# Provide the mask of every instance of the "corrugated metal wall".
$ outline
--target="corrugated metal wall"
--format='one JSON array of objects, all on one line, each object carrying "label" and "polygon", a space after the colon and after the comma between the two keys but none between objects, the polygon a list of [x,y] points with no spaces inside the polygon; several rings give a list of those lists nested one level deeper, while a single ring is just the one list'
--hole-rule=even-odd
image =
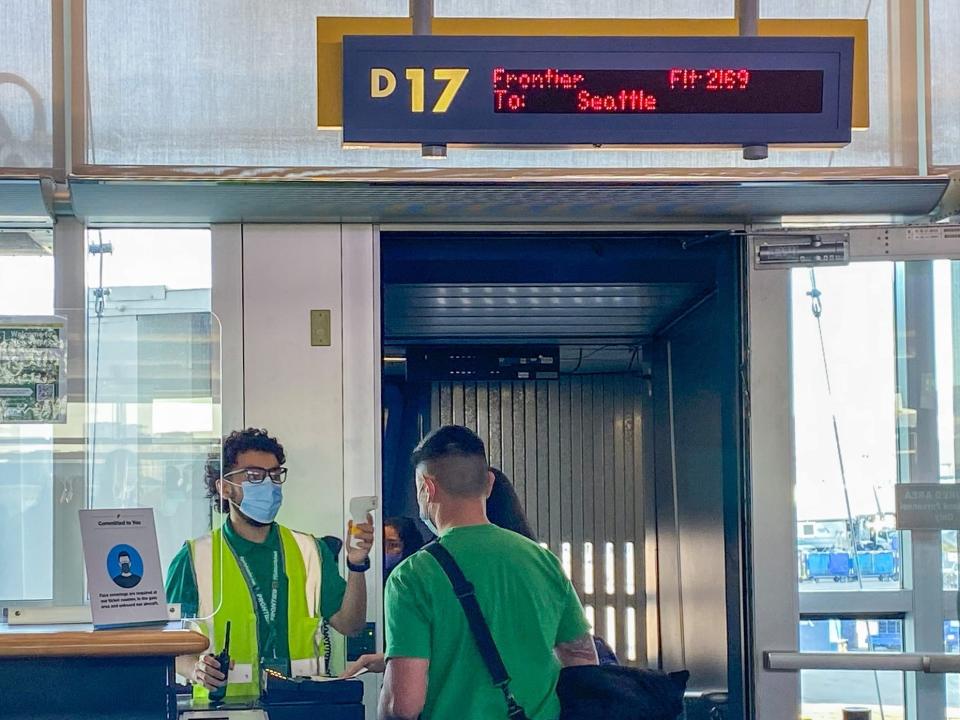
[{"label": "corrugated metal wall", "polygon": [[643,630],[646,618],[645,511],[642,411],[646,382],[634,374],[568,376],[556,381],[529,381],[474,383],[436,382],[431,391],[431,427],[452,423],[464,425],[477,431],[487,445],[490,462],[511,478],[533,528],[540,540],[559,556],[599,634],[612,645],[623,663],[644,664],[648,652]]}]

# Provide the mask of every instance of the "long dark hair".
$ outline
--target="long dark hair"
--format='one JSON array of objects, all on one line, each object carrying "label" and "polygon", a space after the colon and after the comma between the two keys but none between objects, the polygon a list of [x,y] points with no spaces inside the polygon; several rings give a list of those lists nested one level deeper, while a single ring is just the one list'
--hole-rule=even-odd
[{"label": "long dark hair", "polygon": [[534,533],[527,520],[519,499],[509,478],[498,468],[491,467],[490,471],[494,474],[494,481],[491,493],[486,504],[486,510],[489,521],[498,526],[518,533],[532,540],[536,539]]}]

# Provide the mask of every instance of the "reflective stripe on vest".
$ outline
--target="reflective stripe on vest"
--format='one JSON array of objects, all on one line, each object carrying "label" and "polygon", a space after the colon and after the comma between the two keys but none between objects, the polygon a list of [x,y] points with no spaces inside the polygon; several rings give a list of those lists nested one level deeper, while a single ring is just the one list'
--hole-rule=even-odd
[{"label": "reflective stripe on vest", "polygon": [[[236,666],[246,665],[251,667],[250,682],[230,680],[226,696],[254,696],[259,694],[260,658],[257,634],[257,616],[252,595],[232,549],[223,538],[221,529],[188,543],[195,578],[197,583],[199,611],[198,629],[210,639],[209,652],[216,653],[221,650],[226,621],[231,620],[231,657]],[[321,560],[314,536],[293,531],[278,525],[285,573],[288,580],[287,607],[288,654],[292,675],[311,675],[324,673],[324,645],[320,628]],[[205,699],[208,692],[200,686],[194,686],[194,698]]]}]

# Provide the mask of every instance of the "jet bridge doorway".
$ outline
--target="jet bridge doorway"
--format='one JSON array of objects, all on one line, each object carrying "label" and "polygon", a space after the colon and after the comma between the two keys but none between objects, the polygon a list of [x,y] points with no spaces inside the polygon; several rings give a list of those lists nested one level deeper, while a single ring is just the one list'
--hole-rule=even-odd
[{"label": "jet bridge doorway", "polygon": [[746,702],[743,490],[741,428],[741,241],[725,232],[613,233],[381,232],[384,444],[383,449],[383,516],[418,517],[409,452],[429,430],[449,422],[471,427],[486,441],[490,462],[512,479],[534,534],[559,557],[577,590],[596,633],[610,644],[623,664],[690,670],[691,717],[707,717],[699,694],[729,692],[728,717],[742,717]]}]

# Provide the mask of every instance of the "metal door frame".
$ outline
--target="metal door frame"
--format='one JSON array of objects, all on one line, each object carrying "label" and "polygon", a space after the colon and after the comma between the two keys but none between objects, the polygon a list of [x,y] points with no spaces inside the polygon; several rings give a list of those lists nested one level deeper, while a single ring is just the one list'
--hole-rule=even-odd
[{"label": "metal door frame", "polygon": [[[748,264],[746,268],[747,382],[746,416],[750,499],[750,614],[752,619],[754,688],[752,718],[797,718],[800,710],[800,669],[814,669],[821,658],[799,653],[798,623],[801,615],[861,615],[899,613],[905,617],[905,644],[929,645],[931,637],[915,638],[911,628],[931,625],[931,613],[939,620],[957,620],[956,591],[942,591],[939,549],[940,535],[915,537],[903,544],[904,556],[910,555],[913,576],[905,589],[898,592],[872,592],[799,593],[796,557],[796,518],[793,495],[795,480],[791,358],[790,265],[759,269],[755,261],[758,245],[770,239],[752,235],[748,228]],[[960,259],[960,243],[955,240],[956,225],[892,226],[798,229],[776,234],[802,243],[819,233],[838,233],[848,241],[850,262]],[[931,660],[924,671],[905,676],[906,713],[915,720],[943,717],[945,699],[943,674],[954,665],[925,646],[918,651]],[[850,659],[858,669],[886,669],[862,657]],[[790,661],[777,667],[772,651],[786,651]],[[909,659],[910,653],[901,653],[893,662]]]}]

